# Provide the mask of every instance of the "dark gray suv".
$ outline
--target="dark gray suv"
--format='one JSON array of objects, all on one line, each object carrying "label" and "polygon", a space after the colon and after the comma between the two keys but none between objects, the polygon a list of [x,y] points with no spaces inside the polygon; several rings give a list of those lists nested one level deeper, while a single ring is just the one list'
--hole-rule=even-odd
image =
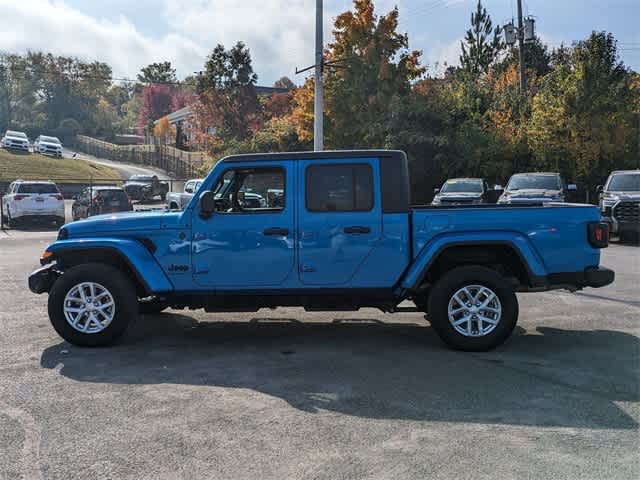
[{"label": "dark gray suv", "polygon": [[598,191],[600,195],[600,206],[602,219],[611,224],[611,232],[619,235],[621,240],[629,238],[637,241],[640,235],[640,170],[631,170],[629,171],[615,171],[610,174],[604,187],[599,186]]}]

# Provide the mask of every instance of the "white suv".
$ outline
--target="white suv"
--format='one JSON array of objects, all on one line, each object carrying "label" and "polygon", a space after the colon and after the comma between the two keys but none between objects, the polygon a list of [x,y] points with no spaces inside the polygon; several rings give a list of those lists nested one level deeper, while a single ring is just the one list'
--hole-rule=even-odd
[{"label": "white suv", "polygon": [[14,131],[8,130],[4,135],[0,141],[1,147],[8,149],[14,149],[29,152],[29,141],[27,135],[23,132]]},{"label": "white suv", "polygon": [[15,226],[17,222],[30,219],[55,222],[58,227],[65,223],[65,210],[64,199],[55,183],[48,181],[33,181],[17,180],[10,184],[8,192],[2,199],[3,222],[11,227]]},{"label": "white suv", "polygon": [[33,144],[33,149],[34,153],[39,153],[43,155],[49,155],[58,157],[62,157],[63,152],[63,148],[61,143],[59,139],[55,137],[40,135],[35,140]]}]

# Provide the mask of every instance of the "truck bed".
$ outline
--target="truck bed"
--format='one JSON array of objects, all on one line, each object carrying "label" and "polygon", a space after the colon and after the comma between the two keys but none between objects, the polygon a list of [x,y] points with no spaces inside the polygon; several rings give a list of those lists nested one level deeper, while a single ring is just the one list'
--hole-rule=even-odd
[{"label": "truck bed", "polygon": [[412,253],[414,259],[419,255],[434,255],[443,244],[490,241],[517,244],[521,251],[528,253],[533,272],[538,275],[575,271],[577,265],[583,268],[599,265],[600,250],[593,247],[586,241],[587,235],[588,223],[598,221],[600,216],[598,208],[592,205],[580,204],[550,203],[546,204],[508,205],[486,204],[459,206],[415,206],[411,207]]}]

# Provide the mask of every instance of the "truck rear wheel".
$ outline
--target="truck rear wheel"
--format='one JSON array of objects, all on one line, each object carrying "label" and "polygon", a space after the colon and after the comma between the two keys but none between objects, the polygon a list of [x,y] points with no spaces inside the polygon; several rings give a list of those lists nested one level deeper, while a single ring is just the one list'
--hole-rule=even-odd
[{"label": "truck rear wheel", "polygon": [[467,351],[487,351],[501,345],[511,334],[517,322],[519,309],[516,295],[513,288],[505,278],[495,271],[482,266],[462,266],[454,269],[442,276],[433,287],[430,294],[428,308],[430,322],[440,337],[450,348]]},{"label": "truck rear wheel", "polygon": [[76,266],[65,272],[54,284],[49,294],[48,309],[50,320],[55,330],[65,341],[80,346],[104,346],[114,343],[126,330],[129,324],[137,317],[138,305],[135,288],[124,273],[109,265],[94,263]]}]

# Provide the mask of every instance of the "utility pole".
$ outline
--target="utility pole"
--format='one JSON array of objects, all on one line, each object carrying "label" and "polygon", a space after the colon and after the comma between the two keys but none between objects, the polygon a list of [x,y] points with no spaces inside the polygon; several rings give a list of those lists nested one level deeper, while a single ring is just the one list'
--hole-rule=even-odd
[{"label": "utility pole", "polygon": [[323,0],[316,0],[316,19],[315,52],[315,80],[314,103],[314,151],[323,151],[323,68],[324,64],[323,51]]},{"label": "utility pole", "polygon": [[519,45],[519,65],[520,87],[521,95],[526,95],[526,78],[524,46],[524,39],[525,35],[524,28],[522,12],[522,0],[517,0],[517,4],[518,26],[517,32]]}]

